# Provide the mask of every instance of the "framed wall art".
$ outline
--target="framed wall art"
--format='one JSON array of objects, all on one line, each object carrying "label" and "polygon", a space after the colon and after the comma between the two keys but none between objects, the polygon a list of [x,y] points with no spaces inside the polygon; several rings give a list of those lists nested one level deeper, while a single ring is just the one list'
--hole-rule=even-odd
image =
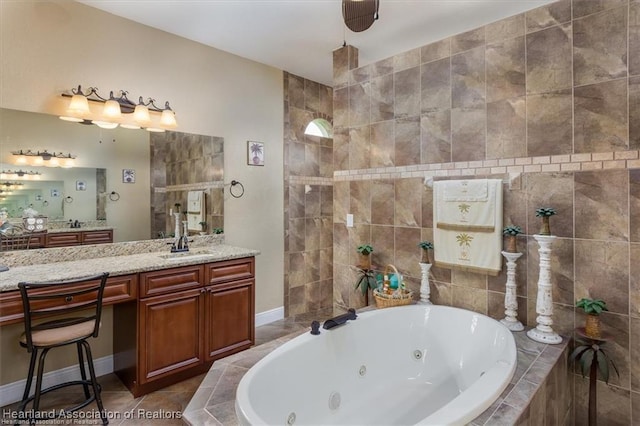
[{"label": "framed wall art", "polygon": [[135,170],[131,169],[123,169],[123,183],[135,183]]},{"label": "framed wall art", "polygon": [[247,141],[247,164],[253,166],[264,166],[264,143],[255,141]]}]

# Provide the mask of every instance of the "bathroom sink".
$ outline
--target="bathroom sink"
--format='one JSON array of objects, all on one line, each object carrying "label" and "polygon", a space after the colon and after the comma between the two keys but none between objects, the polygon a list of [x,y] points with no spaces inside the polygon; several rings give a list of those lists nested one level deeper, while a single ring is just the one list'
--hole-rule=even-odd
[{"label": "bathroom sink", "polygon": [[169,261],[186,260],[191,260],[195,259],[208,257],[215,254],[209,250],[202,249],[200,250],[192,250],[184,252],[167,253],[159,256],[164,259]]}]

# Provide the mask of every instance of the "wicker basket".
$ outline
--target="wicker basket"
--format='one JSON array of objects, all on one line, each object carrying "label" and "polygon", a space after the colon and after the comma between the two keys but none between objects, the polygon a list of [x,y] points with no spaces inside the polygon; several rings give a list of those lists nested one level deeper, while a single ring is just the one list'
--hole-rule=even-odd
[{"label": "wicker basket", "polygon": [[[383,308],[406,305],[411,304],[413,297],[413,292],[405,288],[403,283],[399,278],[398,289],[391,295],[383,293],[383,291],[379,289],[374,289],[373,294],[378,308]],[[399,277],[401,276],[394,265],[389,264],[385,268],[384,275],[388,275],[390,272],[394,272]]]}]

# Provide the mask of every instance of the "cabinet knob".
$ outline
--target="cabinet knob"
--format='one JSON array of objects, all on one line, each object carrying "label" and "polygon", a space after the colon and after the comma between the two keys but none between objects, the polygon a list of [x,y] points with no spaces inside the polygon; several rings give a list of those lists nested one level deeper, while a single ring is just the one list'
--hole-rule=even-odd
[{"label": "cabinet knob", "polygon": [[200,290],[200,293],[203,294],[206,292],[206,288],[205,290],[204,288]]},{"label": "cabinet knob", "polygon": [[66,302],[71,302],[73,300],[73,296],[66,296],[65,299]]}]

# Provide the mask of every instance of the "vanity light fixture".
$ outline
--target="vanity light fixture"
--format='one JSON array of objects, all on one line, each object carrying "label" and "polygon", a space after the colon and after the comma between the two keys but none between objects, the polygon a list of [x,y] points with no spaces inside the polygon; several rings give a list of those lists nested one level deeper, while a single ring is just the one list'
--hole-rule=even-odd
[{"label": "vanity light fixture", "polygon": [[[178,127],[174,112],[167,101],[163,107],[156,106],[154,99],[150,98],[145,102],[141,95],[138,100],[138,104],[127,98],[128,91],[119,90],[119,96],[115,96],[112,90],[109,94],[109,98],[105,98],[99,95],[97,87],[89,87],[85,94],[80,86],[71,90],[71,94],[62,92],[62,96],[71,98],[65,115],[59,117],[60,119],[85,124],[94,124],[105,129],[113,129],[119,126],[130,129],[137,129],[144,128],[151,132],[161,132]],[[89,101],[103,104],[101,112],[97,114],[91,111]]]},{"label": "vanity light fixture", "polygon": [[21,165],[40,166],[55,167],[70,168],[74,166],[76,156],[70,153],[66,154],[53,152],[48,152],[47,150],[34,152],[30,150],[21,150],[17,151],[12,151],[12,153],[15,157],[15,165]]},{"label": "vanity light fixture", "polygon": [[0,183],[0,185],[4,187],[5,190],[18,190],[22,188],[19,188],[25,184],[21,182],[12,182],[7,181]]},{"label": "vanity light fixture", "polygon": [[31,171],[25,171],[21,169],[16,171],[10,170],[4,170],[0,171],[0,179],[7,179],[14,178],[25,179],[29,179],[40,180],[41,172]]}]

